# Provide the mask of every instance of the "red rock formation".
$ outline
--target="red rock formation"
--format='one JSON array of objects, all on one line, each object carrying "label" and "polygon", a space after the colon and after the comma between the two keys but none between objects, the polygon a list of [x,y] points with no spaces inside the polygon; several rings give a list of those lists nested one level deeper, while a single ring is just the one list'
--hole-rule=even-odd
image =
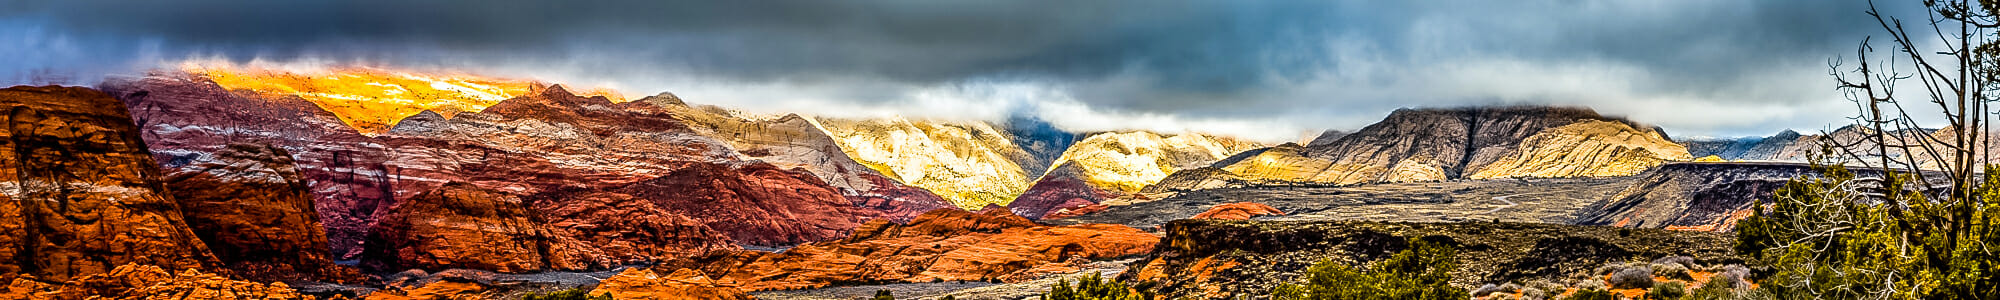
[{"label": "red rock formation", "polygon": [[953,209],[938,209],[920,216],[905,226],[877,220],[861,226],[847,239],[801,245],[780,253],[743,251],[717,254],[693,260],[658,265],[655,270],[686,268],[697,269],[726,284],[740,284],[745,290],[763,290],[820,287],[838,283],[883,282],[928,282],[938,280],[991,280],[1020,281],[1051,272],[1074,269],[1073,264],[1082,259],[1105,259],[1147,253],[1159,241],[1158,237],[1127,226],[1098,224],[1067,226],[1040,225],[1002,210],[988,210],[982,214]]},{"label": "red rock formation", "polygon": [[[258,142],[290,150],[308,183],[335,253],[344,258],[359,255],[362,233],[389,204],[455,181],[544,201],[568,201],[572,196],[617,190],[676,172],[691,165],[728,165],[740,170],[748,157],[727,143],[693,130],[668,110],[651,101],[613,103],[606,98],[577,96],[555,85],[524,96],[504,100],[483,111],[452,114],[424,112],[401,121],[380,136],[365,136],[348,127],[335,116],[301,98],[224,90],[202,77],[178,73],[106,80],[103,88],[121,97],[141,115],[140,122],[164,166],[178,167],[233,142]],[[711,209],[734,211],[747,219],[730,220],[730,228],[715,227],[745,242],[763,245],[784,245],[828,239],[869,219],[905,217],[932,204],[912,196],[921,191],[889,189],[854,199],[812,176],[775,168],[753,167],[760,171],[725,172],[754,178],[716,180],[729,187],[703,189],[743,191],[737,195],[770,195],[774,197],[732,203],[757,205],[726,207],[709,204],[656,205],[660,211],[701,218]],[[823,191],[836,191],[831,199]]]},{"label": "red rock formation", "polygon": [[0,91],[0,106],[8,109],[0,139],[7,151],[0,151],[0,196],[0,281],[26,275],[49,281],[63,281],[111,271],[115,267],[127,264],[147,264],[179,269],[204,267],[216,259],[185,224],[180,211],[163,187],[158,166],[151,158],[137,128],[117,100],[101,92],[84,88],[19,86]]},{"label": "red rock formation", "polygon": [[[1073,162],[1068,162],[1057,167],[1039,179],[1026,192],[1007,205],[1015,214],[1038,219],[1058,219],[1064,216],[1075,215],[1075,210],[1096,205],[1101,201],[1118,197],[1121,193],[1099,189],[1086,182],[1077,164]],[[1058,215],[1051,218],[1051,214]]]},{"label": "red rock formation", "polygon": [[1217,205],[1206,211],[1198,214],[1190,219],[1214,219],[1237,220],[1247,220],[1255,216],[1274,215],[1282,215],[1286,214],[1282,211],[1264,204],[1252,202],[1236,202]]},{"label": "red rock formation", "polygon": [[359,276],[350,269],[336,266],[329,257],[326,234],[313,207],[306,183],[286,150],[264,145],[234,144],[207,157],[202,157],[167,176],[165,180],[193,230],[226,266],[244,276],[266,280],[286,279],[351,280]]},{"label": "red rock formation", "polygon": [[609,294],[614,299],[637,300],[747,300],[753,298],[734,287],[717,282],[691,269],[680,269],[663,276],[646,268],[631,268],[602,281],[587,294],[592,295],[602,295]]},{"label": "red rock formation", "polygon": [[13,280],[9,286],[0,289],[0,299],[36,299],[59,300],[108,299],[172,299],[205,300],[261,299],[281,300],[286,299],[315,299],[300,294],[283,283],[271,283],[267,284],[229,279],[219,275],[187,269],[176,275],[156,266],[133,264],[120,265],[107,273],[84,276],[75,280],[54,284],[41,282],[26,276]]},{"label": "red rock formation", "polygon": [[582,261],[577,249],[566,249],[541,220],[516,197],[460,183],[452,183],[394,204],[369,231],[362,258],[366,266],[379,270],[468,268],[517,273],[556,269],[575,270],[601,266],[592,261]]}]

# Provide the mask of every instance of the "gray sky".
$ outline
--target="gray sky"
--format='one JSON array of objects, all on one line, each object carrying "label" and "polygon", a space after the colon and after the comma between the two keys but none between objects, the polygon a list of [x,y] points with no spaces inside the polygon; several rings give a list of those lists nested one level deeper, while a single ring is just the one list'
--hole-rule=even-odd
[{"label": "gray sky", "polygon": [[[1150,129],[1207,131],[1267,140],[1287,140],[1325,128],[1353,129],[1378,120],[1394,108],[1506,104],[1582,105],[1664,127],[1677,136],[1766,135],[1789,127],[1812,131],[1842,121],[1852,107],[1833,88],[1826,61],[1852,54],[1863,36],[1879,35],[1860,0],[1498,1],[938,1],[452,1],[410,0],[191,1],[4,0],[10,9],[0,15],[0,83],[25,83],[34,78],[68,77],[75,84],[91,84],[106,73],[128,73],[190,59],[299,65],[361,64],[421,69],[448,69],[615,87],[635,96],[671,91],[692,102],[718,104],[758,112],[799,112],[824,115],[999,119],[1012,115],[1040,116],[1070,130]],[[1884,0],[1893,15],[1920,9],[1915,1]]]}]

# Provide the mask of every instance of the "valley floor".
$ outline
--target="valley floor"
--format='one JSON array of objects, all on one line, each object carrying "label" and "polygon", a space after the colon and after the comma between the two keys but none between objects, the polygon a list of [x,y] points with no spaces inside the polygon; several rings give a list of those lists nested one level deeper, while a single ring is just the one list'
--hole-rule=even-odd
[{"label": "valley floor", "polygon": [[1346,220],[1353,221],[1445,222],[1488,221],[1569,224],[1584,210],[1633,184],[1637,176],[1588,178],[1467,180],[1440,182],[1374,184],[1344,186],[1275,186],[1228,188],[1191,191],[1159,200],[1110,208],[1098,213],[1046,222],[1061,224],[1118,223],[1143,228],[1156,227],[1169,221],[1191,217],[1217,205],[1245,201],[1265,204],[1283,211],[1288,215],[1259,219],[1302,221]]}]

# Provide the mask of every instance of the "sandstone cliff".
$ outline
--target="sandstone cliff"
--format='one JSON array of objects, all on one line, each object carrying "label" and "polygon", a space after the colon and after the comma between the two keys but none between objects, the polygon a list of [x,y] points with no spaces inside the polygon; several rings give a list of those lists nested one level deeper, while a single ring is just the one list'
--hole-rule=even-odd
[{"label": "sandstone cliff", "polygon": [[[1392,113],[1384,120],[1333,141],[1311,146],[1283,145],[1214,166],[1226,177],[1264,183],[1303,182],[1343,184],[1522,177],[1628,176],[1668,161],[1692,160],[1685,147],[1675,143],[1657,128],[1601,116],[1589,109],[1544,107],[1482,107],[1454,109],[1403,109]],[[1200,181],[1193,178],[1180,178],[1177,182]]]},{"label": "sandstone cliff", "polygon": [[209,156],[200,157],[168,175],[165,180],[191,228],[226,266],[244,276],[268,280],[283,279],[309,279],[333,281],[353,280],[358,274],[333,264],[324,229],[315,210],[305,181],[288,152],[281,148],[252,144],[234,144]]},{"label": "sandstone cliff", "polygon": [[1150,132],[1134,131],[1130,132],[1108,132],[1089,135],[1071,146],[1056,162],[1057,168],[1038,179],[1035,185],[1007,206],[1023,216],[1040,219],[1047,218],[1049,214],[1103,203],[1118,198],[1142,198],[1135,201],[1143,201],[1145,196],[1137,193],[1177,171],[1203,167],[1246,150],[1263,147],[1257,143],[1228,138],[1197,134],[1164,135]]},{"label": "sandstone cliff", "polygon": [[131,118],[115,98],[90,88],[19,86],[0,90],[0,106],[7,108],[6,128],[0,131],[0,139],[10,151],[0,151],[0,210],[0,281],[22,276],[58,282],[111,271],[116,267],[128,264],[156,265],[173,269],[203,268],[217,261],[187,224],[178,206],[163,186],[161,174]]},{"label": "sandstone cliff", "polygon": [[395,203],[374,224],[368,232],[362,259],[368,268],[386,271],[413,269],[441,270],[449,268],[469,268],[511,273],[536,272],[546,270],[579,270],[593,267],[587,262],[562,260],[573,254],[551,252],[560,242],[539,216],[533,213],[519,198],[461,183],[453,183]]}]

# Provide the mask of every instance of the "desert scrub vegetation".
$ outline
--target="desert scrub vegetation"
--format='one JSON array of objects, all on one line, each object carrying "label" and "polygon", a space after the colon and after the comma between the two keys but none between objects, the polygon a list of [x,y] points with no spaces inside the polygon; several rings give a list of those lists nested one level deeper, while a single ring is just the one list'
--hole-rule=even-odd
[{"label": "desert scrub vegetation", "polygon": [[526,300],[613,300],[613,297],[608,293],[596,296],[592,296],[587,294],[591,289],[590,287],[577,287],[569,289],[539,293],[532,292],[521,295],[521,299]]},{"label": "desert scrub vegetation", "polygon": [[1693,258],[1684,256],[1670,256],[1651,261],[1613,262],[1582,272],[1572,274],[1567,278],[1558,280],[1540,279],[1529,280],[1524,284],[1486,284],[1470,293],[1474,299],[1510,299],[1534,300],[1557,299],[1624,299],[1630,297],[1641,299],[1771,299],[1768,295],[1754,290],[1748,279],[1750,269],[1738,264],[1706,265],[1697,263]]},{"label": "desert scrub vegetation", "polygon": [[[2000,169],[1994,168],[1992,106],[2000,100],[2000,4],[1990,0],[1904,0],[1869,2],[1868,18],[1855,23],[1877,28],[1882,36],[1860,39],[1851,65],[1842,58],[1828,60],[1836,88],[1855,104],[1855,138],[1821,140],[1814,161],[1822,169],[1821,176],[1791,180],[1770,197],[1752,205],[1752,215],[1737,224],[1738,251],[1771,270],[1758,286],[1780,299],[2000,299],[2000,254],[1989,243],[2000,240],[2000,228],[1995,227],[2000,209]],[[1886,13],[1878,4],[1893,12],[1922,7],[1924,16],[1905,22],[1898,13]],[[1923,128],[1919,120],[1943,120],[1943,127]],[[1858,172],[1846,166],[1862,166]]]},{"label": "desert scrub vegetation", "polygon": [[1114,279],[1103,278],[1100,273],[1092,273],[1076,279],[1074,285],[1068,280],[1060,280],[1046,293],[1040,297],[1044,300],[1141,300],[1151,298],[1129,287],[1123,283]]},{"label": "desert scrub vegetation", "polygon": [[1331,261],[1323,261],[1315,264],[1307,269],[1302,283],[1281,285],[1273,290],[1274,299],[1297,300],[1353,299],[1466,299],[1470,297],[1468,291],[1449,285],[1449,273],[1456,269],[1456,248],[1450,245],[1432,243],[1418,239],[1409,239],[1410,248],[1396,253],[1386,259],[1374,263],[1364,270]]}]

